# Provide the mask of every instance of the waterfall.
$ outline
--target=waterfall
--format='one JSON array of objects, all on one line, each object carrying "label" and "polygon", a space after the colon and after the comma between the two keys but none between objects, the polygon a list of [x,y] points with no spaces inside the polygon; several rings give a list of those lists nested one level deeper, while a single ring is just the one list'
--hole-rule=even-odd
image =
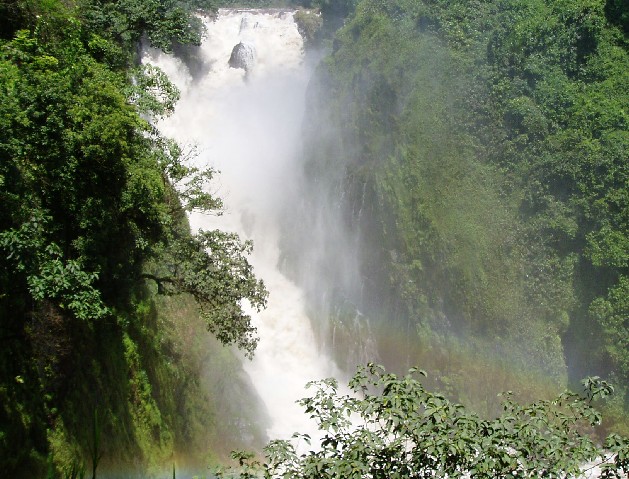
[{"label": "waterfall", "polygon": [[223,199],[227,210],[220,216],[193,214],[189,217],[192,230],[217,228],[238,233],[242,239],[253,239],[254,251],[251,261],[257,276],[263,279],[270,293],[268,308],[261,313],[250,312],[261,339],[254,359],[243,364],[268,412],[270,424],[267,434],[272,438],[288,438],[294,432],[312,432],[315,426],[294,401],[307,395],[304,386],[309,381],[338,375],[334,362],[318,349],[310,320],[305,312],[304,292],[279,270],[279,225],[284,205],[296,198],[302,121],[308,73],[303,60],[303,42],[294,22],[292,12],[220,9],[217,19],[204,18],[207,32],[199,53],[200,74],[192,74],[180,60],[149,49],[145,49],[144,60],[160,67],[181,90],[181,98],[173,116],[159,122],[158,126],[162,133],[185,145],[195,144],[199,153],[195,160],[197,166],[211,167],[219,171],[210,190]]}]

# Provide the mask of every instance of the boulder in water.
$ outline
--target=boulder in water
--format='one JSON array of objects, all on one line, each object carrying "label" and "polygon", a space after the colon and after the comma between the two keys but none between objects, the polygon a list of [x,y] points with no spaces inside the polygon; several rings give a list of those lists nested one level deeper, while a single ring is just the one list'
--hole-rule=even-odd
[{"label": "boulder in water", "polygon": [[251,45],[240,42],[233,49],[229,61],[229,66],[233,68],[237,68],[244,69],[247,73],[254,66],[256,58],[256,53],[254,47]]}]

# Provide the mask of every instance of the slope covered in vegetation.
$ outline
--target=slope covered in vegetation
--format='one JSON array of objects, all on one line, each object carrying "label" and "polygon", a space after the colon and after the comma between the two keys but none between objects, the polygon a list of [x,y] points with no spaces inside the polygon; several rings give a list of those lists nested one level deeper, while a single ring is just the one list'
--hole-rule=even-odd
[{"label": "slope covered in vegetation", "polygon": [[239,403],[221,396],[231,388],[210,389],[226,381],[226,377],[212,377],[205,369],[209,361],[219,362],[233,389],[241,388],[238,362],[198,331],[209,329],[224,344],[235,344],[251,355],[257,340],[249,317],[240,306],[244,298],[257,308],[264,307],[267,294],[263,284],[254,277],[246,258],[251,246],[232,235],[214,231],[191,235],[184,212],[191,209],[219,209],[220,201],[204,193],[201,186],[211,173],[190,168],[177,145],[160,136],[145,118],[169,114],[179,94],[158,69],[138,66],[136,48],[141,37],[167,51],[174,43],[199,43],[202,26],[184,2],[26,0],[0,3],[2,22],[0,50],[0,330],[0,471],[11,477],[35,477],[104,464],[133,465],[141,468],[185,454],[206,453],[213,438],[217,453],[230,445],[224,429],[232,426],[242,438],[258,434],[245,413],[232,414]]},{"label": "slope covered in vegetation", "polygon": [[[313,206],[322,197],[339,197],[348,231],[359,232],[362,288],[349,299],[377,325],[393,325],[408,346],[379,344],[384,362],[407,362],[437,369],[445,376],[443,385],[463,399],[477,393],[476,401],[510,383],[491,384],[499,370],[541,373],[557,385],[591,374],[601,374],[623,388],[629,379],[628,359],[629,187],[628,145],[629,65],[626,6],[623,2],[539,0],[446,1],[362,0],[335,39],[333,51],[319,71],[306,128],[310,138],[308,173],[312,179],[307,197]],[[622,414],[625,391],[616,396],[618,416]],[[321,267],[331,272],[338,269],[333,261]],[[322,192],[320,187],[331,180],[337,185]],[[332,251],[338,243],[336,236],[327,247]],[[342,171],[336,179],[330,170]]]}]

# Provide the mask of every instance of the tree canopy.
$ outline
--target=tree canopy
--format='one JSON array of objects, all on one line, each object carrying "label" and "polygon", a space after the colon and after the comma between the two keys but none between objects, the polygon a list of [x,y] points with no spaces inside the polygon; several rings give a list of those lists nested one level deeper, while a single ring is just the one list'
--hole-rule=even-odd
[{"label": "tree canopy", "polygon": [[[16,477],[32,475],[60,448],[50,437],[66,437],[66,450],[76,447],[80,459],[92,440],[85,427],[100,410],[98,425],[115,438],[125,438],[125,429],[150,429],[166,443],[178,419],[160,417],[160,412],[173,411],[172,401],[152,391],[167,380],[181,388],[193,373],[182,370],[169,371],[171,339],[153,345],[152,335],[159,335],[147,323],[155,293],[192,295],[207,328],[225,345],[234,344],[252,356],[257,340],[244,302],[259,310],[265,306],[267,293],[246,259],[253,245],[221,231],[191,233],[184,212],[195,209],[218,213],[222,203],[203,189],[214,172],[195,169],[179,146],[160,135],[147,119],[171,113],[179,93],[158,68],[136,65],[135,48],[143,35],[155,46],[169,51],[173,43],[198,43],[201,33],[199,20],[183,2],[36,1],[0,2],[4,16],[0,44],[0,204],[0,400],[4,406],[0,414],[0,469]],[[135,439],[124,439],[136,447],[143,444],[139,432]]]}]

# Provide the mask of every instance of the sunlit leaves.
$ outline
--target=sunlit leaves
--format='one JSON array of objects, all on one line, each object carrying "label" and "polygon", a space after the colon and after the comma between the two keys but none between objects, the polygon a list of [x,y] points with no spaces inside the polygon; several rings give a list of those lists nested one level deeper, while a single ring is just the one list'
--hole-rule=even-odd
[{"label": "sunlit leaves", "polygon": [[263,466],[245,461],[248,467],[242,477],[251,477],[252,471],[257,471],[258,477],[311,479],[464,477],[485,478],[508,477],[530,478],[539,477],[557,478],[576,477],[590,463],[601,466],[607,477],[622,477],[628,470],[629,444],[626,439],[613,435],[608,438],[603,450],[588,437],[592,427],[600,423],[600,415],[590,404],[591,400],[609,394],[611,387],[597,378],[585,380],[585,397],[566,392],[552,401],[542,401],[523,406],[513,401],[510,394],[506,395],[503,414],[494,420],[484,420],[440,395],[426,390],[413,372],[401,377],[384,371],[380,366],[371,364],[359,369],[350,383],[351,392],[345,395],[340,393],[335,381],[330,379],[311,383],[317,389],[314,395],[301,401],[307,413],[316,419],[323,436],[318,446],[305,453],[298,453],[293,445],[285,441],[272,441],[265,450],[268,462]]},{"label": "sunlit leaves", "polygon": [[200,44],[202,25],[200,19],[192,15],[190,11],[183,2],[176,0],[125,0],[119,1],[95,0],[83,0],[81,10],[87,25],[90,29],[98,31],[109,38],[124,46],[127,52],[145,34],[152,45],[165,51],[170,51],[174,41],[186,44]]},{"label": "sunlit leaves", "polygon": [[[3,83],[11,92],[11,111],[6,111],[2,121],[7,125],[0,134],[0,147],[7,158],[6,171],[13,178],[3,193],[11,197],[23,196],[7,226],[17,226],[21,220],[19,209],[38,206],[51,218],[46,233],[48,240],[58,244],[63,252],[64,261],[81,258],[84,267],[92,271],[101,270],[100,283],[127,268],[133,268],[133,259],[124,264],[121,257],[133,251],[138,241],[154,240],[162,222],[160,202],[164,188],[160,171],[152,155],[150,140],[141,132],[148,127],[127,102],[122,90],[124,78],[96,61],[71,38],[66,48],[63,42],[55,45],[54,56],[46,53],[42,42],[24,33],[3,48],[3,57],[18,67]],[[119,246],[119,257],[109,254],[108,233],[125,240]],[[148,174],[138,175],[138,168],[142,168]]]},{"label": "sunlit leaves", "polygon": [[174,110],[175,105],[179,98],[179,92],[175,85],[171,83],[165,73],[157,67],[149,65],[143,65],[133,70],[129,88],[130,91],[129,96],[130,101],[136,105],[140,113],[153,115],[157,118],[170,115]]},{"label": "sunlit leaves", "polygon": [[251,324],[251,318],[243,301],[247,302],[252,309],[259,311],[266,306],[267,292],[262,281],[256,278],[246,256],[251,253],[252,246],[251,242],[241,242],[237,235],[220,231],[199,231],[195,236],[178,238],[164,251],[163,266],[166,270],[164,284],[170,294],[185,292],[193,295],[199,304],[201,315],[206,322],[208,329],[224,344],[234,344],[245,351],[248,356],[252,356],[258,341],[255,328]]},{"label": "sunlit leaves", "polygon": [[53,300],[63,310],[67,310],[82,320],[89,321],[102,318],[109,313],[108,308],[104,305],[99,291],[94,287],[99,274],[84,270],[81,260],[64,260],[59,246],[54,243],[46,244],[46,235],[44,230],[48,227],[50,218],[43,217],[39,211],[34,211],[33,216],[16,228],[0,231],[0,250],[5,253],[9,263],[17,272],[25,274],[30,294],[34,301]]}]

